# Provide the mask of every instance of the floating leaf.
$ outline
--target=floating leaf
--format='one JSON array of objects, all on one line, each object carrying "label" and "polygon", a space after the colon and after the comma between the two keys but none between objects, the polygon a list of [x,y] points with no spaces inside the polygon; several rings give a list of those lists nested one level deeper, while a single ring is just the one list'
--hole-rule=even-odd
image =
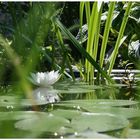
[{"label": "floating leaf", "polygon": [[123,117],[122,116],[118,116],[111,114],[95,113],[84,113],[84,114],[72,120],[72,127],[76,130],[78,131],[76,132],[81,132],[85,130],[89,130],[87,129],[93,130],[98,132],[102,132],[111,131],[119,129],[126,127],[129,123],[129,121]]},{"label": "floating leaf", "polygon": [[[58,95],[55,94],[54,96],[50,94],[47,96],[46,96],[46,100],[43,100],[39,99],[39,96],[38,98],[30,99],[22,99],[17,96],[0,96],[0,107],[5,107],[10,108],[10,107],[12,108],[22,106],[27,106],[40,105],[44,105],[54,101],[56,96],[57,97],[59,98]],[[47,100],[48,99],[49,97],[49,100]]]},{"label": "floating leaf", "polygon": [[102,89],[106,87],[104,86],[99,86],[95,85],[81,84],[77,84],[73,85],[69,88],[75,88],[88,89],[92,89],[90,90],[97,89]]},{"label": "floating leaf", "polygon": [[74,107],[72,106],[77,106],[77,105],[82,107],[86,107],[99,106],[125,106],[138,104],[138,103],[137,101],[123,100],[114,100],[108,99],[110,100],[106,99],[100,99],[92,100],[94,99],[90,100],[92,99],[88,100],[72,100],[60,102],[58,105],[70,106]]},{"label": "floating leaf", "polygon": [[19,97],[17,96],[0,96],[0,107],[14,106],[14,107],[18,105]]},{"label": "floating leaf", "polygon": [[63,117],[67,119],[72,119],[82,114],[81,113],[81,112],[77,110],[66,110],[62,109],[59,109],[55,110],[51,112],[54,116],[58,116]]},{"label": "floating leaf", "polygon": [[101,138],[105,138],[103,139],[107,138],[109,139],[110,138],[114,138],[108,135],[99,133],[95,131],[90,130],[86,130],[86,131],[78,133],[76,133],[72,135],[68,136],[68,138],[99,138],[97,139]]},{"label": "floating leaf", "polygon": [[106,87],[106,88],[115,87],[116,88],[127,87],[127,85],[125,84],[111,84],[107,86]]},{"label": "floating leaf", "polygon": [[101,113],[108,113],[118,115],[118,114],[126,118],[128,118],[139,117],[140,115],[140,110],[132,108],[125,108],[120,106],[123,106],[134,105],[138,103],[139,102],[134,101],[124,100],[108,100],[98,99],[96,100],[74,100],[64,101],[58,104],[55,104],[58,106],[67,107],[79,110],[88,111],[86,112]]},{"label": "floating leaf", "polygon": [[139,117],[140,115],[140,110],[131,108],[127,108],[113,107],[87,107],[86,110],[90,111],[88,112],[101,113],[110,113],[116,115],[120,115],[126,118],[128,118]]},{"label": "floating leaf", "polygon": [[21,102],[21,106],[27,107],[26,106],[40,105],[44,105],[48,103],[48,102],[40,100],[28,99],[22,99]]},{"label": "floating leaf", "polygon": [[0,121],[7,120],[17,120],[28,119],[33,118],[40,117],[48,115],[47,113],[43,112],[29,111],[15,111],[11,112],[0,112]]},{"label": "floating leaf", "polygon": [[57,83],[56,88],[56,89],[60,90],[67,89],[72,89],[76,90],[77,88],[82,90],[83,89],[91,90],[95,89],[99,89],[106,88],[106,86],[103,86],[99,85],[101,86],[94,85],[90,85],[87,83],[79,81],[74,82],[66,81],[68,82],[63,82]]},{"label": "floating leaf", "polygon": [[60,130],[61,132],[62,128],[64,131],[65,126],[69,125],[69,121],[61,117],[54,116],[51,114],[52,115],[48,115],[34,118],[27,119],[20,121],[15,124],[15,127],[22,130],[26,130],[30,131],[34,132],[32,131],[38,132],[38,131],[42,132],[46,132],[59,133]]},{"label": "floating leaf", "polygon": [[63,93],[68,94],[76,94],[85,93],[92,92],[95,91],[91,89],[77,88],[73,89],[75,88],[72,89],[70,88],[67,90],[59,90],[59,93],[61,93],[65,94]]}]

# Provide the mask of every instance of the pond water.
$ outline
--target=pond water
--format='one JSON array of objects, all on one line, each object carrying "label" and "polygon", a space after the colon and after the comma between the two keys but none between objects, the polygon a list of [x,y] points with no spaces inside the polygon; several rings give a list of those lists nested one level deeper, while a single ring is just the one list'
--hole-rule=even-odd
[{"label": "pond water", "polygon": [[69,80],[65,80],[57,83],[53,86],[48,88],[43,88],[35,87],[33,91],[33,99],[26,99],[23,93],[11,86],[3,88],[1,86],[0,109],[0,137],[3,138],[140,138],[140,112],[138,98],[139,100],[139,88],[135,86],[136,87],[131,87],[125,84],[119,84],[107,86],[105,85],[99,86],[93,85],[89,85],[86,83],[78,80],[74,82]]}]

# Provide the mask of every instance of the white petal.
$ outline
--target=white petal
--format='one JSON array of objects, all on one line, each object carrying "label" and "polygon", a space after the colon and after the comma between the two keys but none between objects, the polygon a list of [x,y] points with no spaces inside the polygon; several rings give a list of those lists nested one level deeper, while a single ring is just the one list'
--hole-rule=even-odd
[{"label": "white petal", "polygon": [[59,71],[56,71],[56,73],[53,69],[53,71],[47,72],[37,72],[36,74],[32,73],[31,72],[32,80],[30,77],[30,81],[34,84],[38,85],[39,86],[48,87],[55,83],[58,79],[59,81],[60,76]]}]

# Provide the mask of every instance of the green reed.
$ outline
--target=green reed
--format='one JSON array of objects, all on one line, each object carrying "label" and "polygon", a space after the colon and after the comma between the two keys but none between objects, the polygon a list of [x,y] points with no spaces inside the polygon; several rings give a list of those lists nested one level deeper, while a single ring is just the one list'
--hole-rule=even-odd
[{"label": "green reed", "polygon": [[112,21],[113,13],[115,5],[115,2],[110,2],[108,14],[107,19],[105,25],[103,37],[101,48],[100,57],[100,65],[102,69],[103,67],[104,59],[107,45],[108,37],[109,37],[109,33]]},{"label": "green reed", "polygon": [[[88,35],[86,51],[94,60],[95,61],[97,61],[97,53],[100,51],[100,56],[99,63],[102,70],[103,68],[103,67],[105,56],[107,46],[110,42],[108,39],[110,30],[112,27],[113,14],[116,2],[111,2],[109,3],[109,7],[107,17],[105,24],[103,36],[100,33],[100,27],[102,12],[103,5],[104,5],[102,1],[100,9],[98,9],[99,2],[94,2],[92,6],[92,11],[90,8],[90,3],[88,2],[81,2],[80,5],[80,26],[82,26],[83,21],[84,9],[85,6],[85,12],[88,28]],[[116,45],[112,55],[111,56],[110,61],[111,61],[108,74],[110,74],[114,64],[119,46],[123,43],[126,38],[127,37],[123,37],[123,33],[126,25],[130,10],[131,6],[130,2],[128,2],[128,5],[126,9],[125,15],[123,19],[123,20],[117,41],[116,40]],[[86,75],[85,76],[87,81],[91,83],[93,82],[95,77],[94,75],[95,69],[94,65],[91,65],[89,61],[86,58],[85,63],[85,71]],[[99,48],[99,38],[103,39],[102,40],[101,49],[101,52],[98,48]]]},{"label": "green reed", "polygon": [[[90,20],[86,22],[90,22],[86,24],[88,24],[88,35],[87,46],[86,50],[93,59],[93,44],[95,36],[95,34],[97,23],[98,11],[97,7],[97,3],[96,1],[93,5],[91,14],[90,19]],[[90,81],[91,82],[94,77],[93,76],[93,66],[87,61],[89,60],[86,60],[85,65],[85,71],[87,75],[86,76],[86,81]],[[88,8],[87,6],[86,9]],[[85,10],[88,11],[90,10]]]},{"label": "green reed", "polygon": [[[90,3],[88,2],[84,2],[86,3],[81,2],[80,7],[80,24],[82,24],[83,16],[84,12],[83,14],[84,5],[85,5],[85,9],[87,22],[88,28],[88,35],[87,46],[86,50],[89,55],[96,61],[97,57],[99,39],[100,33],[100,26],[101,18],[103,3],[101,3],[101,7],[98,7],[99,3],[98,2],[94,2],[92,7],[92,11],[90,9]],[[111,26],[111,21],[112,17],[115,4],[115,2],[114,2],[110,4],[110,9],[109,11],[107,20],[104,33],[102,46],[101,48],[100,61],[101,67],[102,69],[102,65],[104,58],[105,52],[107,44],[107,39],[109,34],[110,24]],[[90,82],[91,84],[94,80],[94,72],[95,70],[94,65],[93,67],[87,59],[85,61],[85,65],[86,81]],[[91,11],[91,13],[89,12]]]},{"label": "green reed", "polygon": [[125,12],[121,26],[117,40],[115,46],[114,50],[111,56],[109,70],[108,69],[108,74],[110,74],[113,68],[115,61],[116,58],[118,53],[118,50],[121,45],[125,39],[127,37],[123,37],[123,35],[126,25],[130,12],[132,4],[132,2],[128,2],[128,4]]}]

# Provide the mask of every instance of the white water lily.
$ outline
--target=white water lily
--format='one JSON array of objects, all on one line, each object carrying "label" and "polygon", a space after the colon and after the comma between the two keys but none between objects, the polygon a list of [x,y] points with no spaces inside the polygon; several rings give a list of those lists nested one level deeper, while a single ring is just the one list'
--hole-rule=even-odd
[{"label": "white water lily", "polygon": [[38,72],[35,74],[36,73],[31,73],[31,78],[28,79],[34,84],[38,86],[45,87],[49,87],[59,80],[60,76],[59,72],[57,71],[53,71],[55,70],[48,72]]}]

